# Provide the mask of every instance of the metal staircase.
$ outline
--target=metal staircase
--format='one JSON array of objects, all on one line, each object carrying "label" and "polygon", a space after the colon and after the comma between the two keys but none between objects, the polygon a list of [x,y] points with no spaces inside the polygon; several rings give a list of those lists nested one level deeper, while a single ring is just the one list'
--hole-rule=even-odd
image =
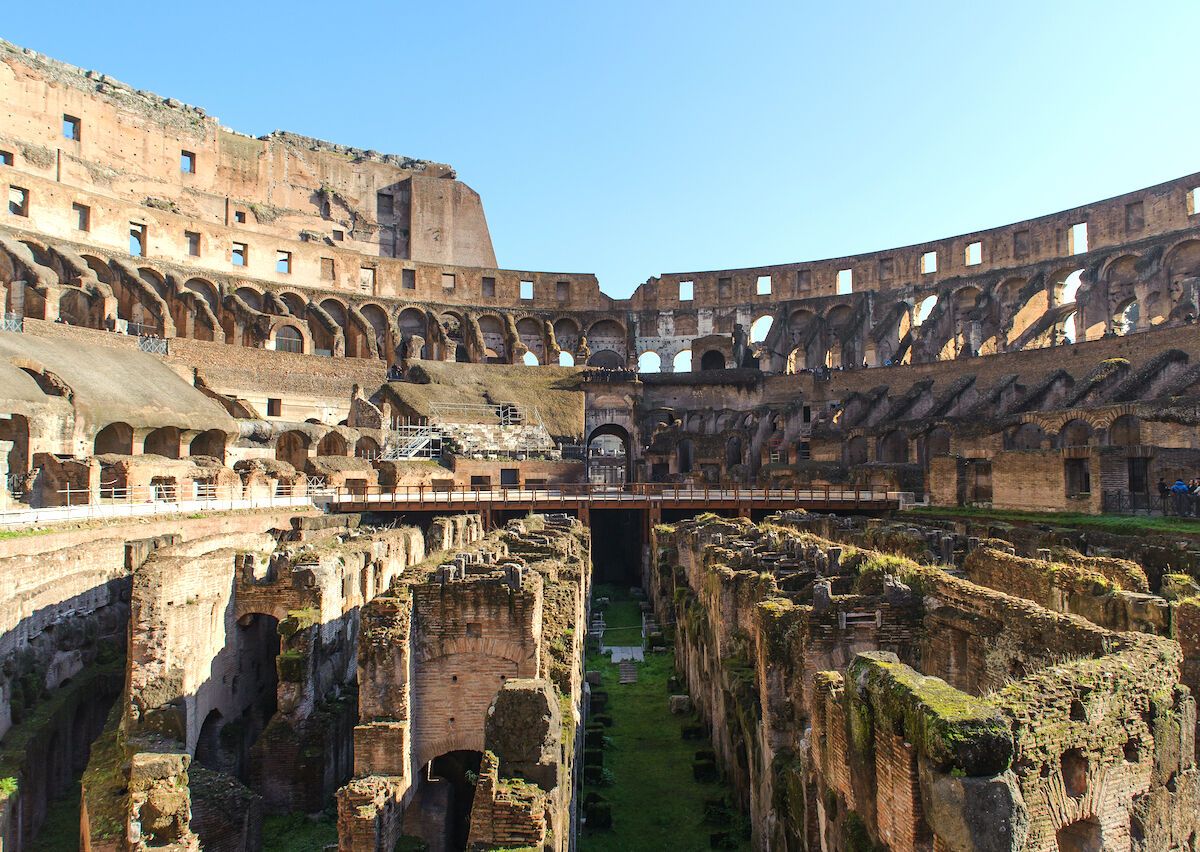
[{"label": "metal staircase", "polygon": [[440,459],[442,454],[442,432],[439,427],[426,424],[421,425],[394,426],[380,455],[380,459],[387,460]]}]

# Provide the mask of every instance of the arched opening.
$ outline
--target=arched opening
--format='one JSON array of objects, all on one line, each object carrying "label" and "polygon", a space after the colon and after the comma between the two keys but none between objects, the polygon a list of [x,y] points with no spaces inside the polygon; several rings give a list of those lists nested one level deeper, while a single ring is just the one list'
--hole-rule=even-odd
[{"label": "arched opening", "polygon": [[1069,824],[1057,830],[1056,835],[1056,841],[1059,852],[1102,852],[1107,848],[1105,842],[1102,826],[1098,818],[1094,817],[1084,820],[1080,820]]},{"label": "arched opening", "polygon": [[1044,448],[1046,444],[1046,436],[1042,427],[1035,423],[1023,423],[1009,433],[1006,449],[1015,450],[1038,450]]},{"label": "arched opening", "polygon": [[143,449],[144,453],[175,459],[180,458],[180,430],[175,427],[164,427],[151,431],[145,438]]},{"label": "arched opening", "polygon": [[214,458],[223,463],[225,458],[225,445],[227,438],[224,432],[217,430],[208,430],[196,436],[189,445],[189,456],[204,456]]},{"label": "arched opening", "polygon": [[685,349],[676,354],[673,359],[672,365],[674,373],[686,373],[692,371],[692,354],[690,349]]},{"label": "arched opening", "polygon": [[751,325],[749,339],[751,343],[759,343],[765,340],[773,325],[773,317],[769,315],[762,315],[753,321]]},{"label": "arched opening", "polygon": [[360,309],[360,313],[370,326],[377,352],[382,360],[391,361],[393,353],[392,348],[389,344],[389,325],[388,316],[384,309],[374,304],[366,304]]},{"label": "arched opening", "polygon": [[1082,285],[1082,269],[1078,269],[1069,273],[1060,281],[1055,283],[1054,288],[1055,298],[1055,305],[1061,305],[1070,304],[1075,302],[1079,290]]},{"label": "arched opening", "polygon": [[624,366],[626,355],[626,337],[624,327],[613,319],[605,319],[596,322],[591,325],[587,333],[588,343],[593,352],[601,349],[613,351]]},{"label": "arched opening", "polygon": [[[574,353],[578,348],[580,336],[580,326],[571,318],[560,318],[554,322],[553,329],[556,343],[563,352]],[[574,360],[572,356],[572,363],[564,366],[574,366]]]},{"label": "arched opening", "polygon": [[641,373],[657,373],[661,371],[661,356],[656,352],[652,351],[643,352],[639,357],[638,362],[638,371]]},{"label": "arched opening", "polygon": [[724,354],[718,350],[710,350],[703,353],[701,357],[700,367],[701,371],[724,370],[726,365]]},{"label": "arched opening", "polygon": [[377,441],[373,438],[369,436],[361,436],[355,444],[355,456],[359,458],[368,459],[372,459],[378,456],[379,452],[379,446]]},{"label": "arched opening", "polygon": [[1138,326],[1140,309],[1138,301],[1134,298],[1128,298],[1119,305],[1114,313],[1112,325],[1113,333],[1119,336],[1123,336],[1134,332]]},{"label": "arched opening", "polygon": [[1094,432],[1092,426],[1085,421],[1078,419],[1072,419],[1063,425],[1059,433],[1058,446],[1061,448],[1083,446],[1091,445]]},{"label": "arched opening", "polygon": [[880,437],[877,450],[877,460],[885,463],[900,464],[909,462],[909,442],[907,436],[899,430],[894,430]]},{"label": "arched opening", "polygon": [[924,323],[936,305],[938,300],[937,295],[929,295],[922,300],[916,307],[914,311],[913,322],[913,327],[918,327]]},{"label": "arched opening", "polygon": [[1141,444],[1140,433],[1140,420],[1136,415],[1126,414],[1117,418],[1109,427],[1109,443],[1114,446],[1136,446]]},{"label": "arched opening", "polygon": [[741,464],[743,460],[743,443],[741,437],[737,435],[729,436],[729,438],[726,443],[725,454],[725,462],[727,471]]},{"label": "arched opening", "polygon": [[7,441],[13,443],[7,455],[8,473],[14,475],[29,473],[30,468],[29,439],[29,427],[28,420],[25,416],[13,413],[7,418],[0,418],[0,441]]},{"label": "arched opening", "polygon": [[343,457],[348,455],[348,447],[346,439],[338,432],[331,431],[321,438],[317,446],[317,456],[341,456]]},{"label": "arched opening", "polygon": [[[336,299],[326,299],[320,302],[320,306],[331,319],[335,325],[337,329],[330,329],[331,335],[331,340],[336,336],[337,330],[341,332],[344,348],[345,357],[360,357],[358,342],[359,335],[352,332],[345,306]],[[332,355],[335,347],[331,341],[330,349]]]},{"label": "arched opening", "polygon": [[133,429],[129,424],[117,422],[106,426],[97,433],[94,442],[94,455],[112,454],[133,455]]},{"label": "arched opening", "polygon": [[603,350],[592,353],[587,362],[588,366],[606,369],[621,369],[624,365],[622,358],[617,352],[610,350]]},{"label": "arched opening", "polygon": [[64,288],[59,300],[59,318],[67,324],[82,327],[100,328],[101,323],[100,311],[93,306],[100,300],[94,300],[81,290],[73,288]]},{"label": "arched opening", "polygon": [[221,753],[220,732],[224,724],[223,717],[219,710],[213,709],[209,713],[202,724],[197,738],[195,752],[195,761],[202,766],[215,771],[226,771],[228,764]]},{"label": "arched opening", "polygon": [[424,814],[444,814],[443,842],[435,847],[454,852],[466,850],[469,837],[471,814],[477,780],[482,761],[482,754],[477,751],[462,750],[449,752],[433,759],[425,769],[414,805]]},{"label": "arched opening", "polygon": [[276,459],[290,464],[298,471],[303,472],[306,468],[310,443],[309,437],[303,432],[292,430],[280,434],[276,440],[275,455]]},{"label": "arched opening", "polygon": [[486,363],[507,363],[508,359],[506,342],[503,330],[503,324],[499,318],[491,315],[479,317],[478,324],[485,349]]},{"label": "arched opening", "polygon": [[522,362],[525,366],[534,367],[541,366],[537,356],[531,351],[526,351],[522,357]]},{"label": "arched opening", "polygon": [[680,474],[690,474],[694,466],[694,446],[691,438],[685,438],[678,443],[677,448],[677,456],[678,470]]},{"label": "arched opening", "polygon": [[[397,320],[398,326],[405,343],[415,337],[419,337],[423,340],[422,351],[422,357],[426,357],[429,338],[427,332],[427,315],[419,309],[410,307],[403,310],[399,313]],[[456,320],[455,329],[459,328]],[[456,337],[455,342],[459,342]]]},{"label": "arched opening", "polygon": [[563,350],[559,352],[558,360],[559,366],[566,367],[575,367],[575,359],[572,353]]},{"label": "arched opening", "polygon": [[845,463],[849,466],[861,465],[867,462],[868,452],[868,445],[865,437],[860,435],[852,437],[846,442],[844,446]]},{"label": "arched opening", "polygon": [[1071,311],[1060,323],[1057,330],[1057,338],[1069,344],[1075,343],[1077,339],[1077,326],[1076,328],[1077,315],[1077,311]]},{"label": "arched opening", "polygon": [[[519,340],[536,359],[536,365],[541,364],[545,357],[545,344],[542,325],[539,321],[531,317],[525,317],[517,322],[516,327]],[[528,358],[524,362],[528,364]]]},{"label": "arched opening", "polygon": [[622,485],[631,480],[630,436],[625,428],[616,424],[605,424],[594,429],[590,435],[586,446],[587,478],[590,483],[613,485]]},{"label": "arched opening", "polygon": [[278,709],[279,658],[281,649],[278,619],[265,613],[250,613],[238,620],[235,637],[238,666],[238,684],[235,707],[240,707],[238,717],[223,725],[219,735],[218,758],[227,762],[226,767],[245,782],[252,780],[248,776],[250,749],[258,739]]},{"label": "arched opening", "polygon": [[274,350],[299,354],[303,354],[304,348],[302,334],[298,329],[290,325],[283,325],[276,330]]},{"label": "arched opening", "polygon": [[924,438],[924,459],[926,463],[933,458],[949,456],[951,452],[951,434],[949,429],[944,427],[935,427]]}]

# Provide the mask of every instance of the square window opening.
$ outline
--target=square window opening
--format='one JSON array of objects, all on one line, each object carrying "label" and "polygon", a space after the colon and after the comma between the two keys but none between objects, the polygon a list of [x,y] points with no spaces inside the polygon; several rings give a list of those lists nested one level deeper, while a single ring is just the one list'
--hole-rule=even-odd
[{"label": "square window opening", "polygon": [[1088,233],[1087,222],[1073,224],[1069,229],[1068,238],[1068,250],[1070,254],[1076,255],[1088,252]]},{"label": "square window opening", "polygon": [[836,279],[836,293],[840,295],[849,294],[853,292],[853,273],[852,269],[842,269],[837,272]]},{"label": "square window opening", "polygon": [[394,214],[394,196],[388,193],[380,192],[377,195],[377,212],[380,217],[392,217]]},{"label": "square window opening", "polygon": [[373,267],[360,267],[359,280],[359,288],[361,292],[368,293],[374,293],[376,280],[376,269]]},{"label": "square window opening", "polygon": [[77,117],[66,114],[63,115],[62,132],[64,138],[76,142],[81,141],[81,137],[82,121]]},{"label": "square window opening", "polygon": [[79,203],[73,203],[72,208],[76,223],[76,229],[85,232],[90,231],[90,207]]},{"label": "square window opening", "polygon": [[182,172],[188,174],[196,174],[196,153],[184,150],[181,154],[180,164]]},{"label": "square window opening", "polygon": [[982,244],[979,240],[966,245],[964,260],[967,266],[972,266],[982,264]]},{"label": "square window opening", "polygon": [[273,417],[277,417],[281,416],[281,399],[277,398],[268,398],[267,403],[267,415]]},{"label": "square window opening", "polygon": [[1030,232],[1027,230],[1021,230],[1014,233],[1013,242],[1013,249],[1014,257],[1019,259],[1027,257],[1030,252]]},{"label": "square window opening", "polygon": [[922,274],[929,274],[937,271],[937,251],[930,251],[922,254],[920,265],[920,270]]},{"label": "square window opening", "polygon": [[237,210],[239,211],[235,211],[234,218],[236,223],[240,224],[244,224],[246,221],[246,215],[245,211]]},{"label": "square window opening", "polygon": [[276,266],[276,272],[282,274],[290,274],[292,270],[292,256],[290,252],[281,250],[277,251]]},{"label": "square window opening", "polygon": [[723,299],[732,297],[733,288],[732,287],[732,279],[728,277],[722,277],[718,279],[718,297]]},{"label": "square window opening", "polygon": [[323,257],[320,260],[321,279],[331,281],[335,279],[335,264],[333,258]]},{"label": "square window opening", "polygon": [[200,256],[200,234],[196,232],[185,231],[185,240],[187,244],[187,252],[189,256],[196,257]]},{"label": "square window opening", "polygon": [[1125,224],[1126,232],[1130,234],[1138,233],[1143,230],[1145,225],[1144,212],[1144,206],[1142,202],[1138,201],[1126,205],[1125,210]]},{"label": "square window opening", "polygon": [[757,280],[756,291],[757,295],[770,295],[772,291],[772,285],[771,278],[768,274],[763,276],[758,276]]},{"label": "square window opening", "polygon": [[12,152],[8,151],[0,150],[0,165],[7,166],[12,166],[14,162],[14,156]]},{"label": "square window opening", "polygon": [[29,210],[29,191],[23,188],[14,186],[10,186],[9,190],[8,207],[9,214],[17,216],[27,217]]},{"label": "square window opening", "polygon": [[129,235],[129,252],[132,256],[139,257],[145,256],[147,248],[146,241],[147,226],[142,223],[131,223]]},{"label": "square window opening", "polygon": [[344,231],[335,229],[332,232],[332,239],[335,241],[344,241]]},{"label": "square window opening", "polygon": [[248,249],[246,243],[238,243],[236,242],[232,244],[231,253],[231,262],[233,266],[245,267],[248,263]]},{"label": "square window opening", "polygon": [[560,302],[568,302],[570,298],[570,282],[564,281],[556,282],[556,299]]},{"label": "square window opening", "polygon": [[534,286],[533,281],[527,280],[520,281],[519,294],[520,299],[525,300],[532,300],[534,297]]},{"label": "square window opening", "polygon": [[411,290],[416,290],[415,269],[402,269],[401,275],[402,283],[402,289]]},{"label": "square window opening", "polygon": [[442,286],[444,290],[453,290],[456,285],[456,277],[454,273],[442,273],[441,276]]},{"label": "square window opening", "polygon": [[688,280],[686,281],[680,281],[678,286],[679,290],[679,301],[692,301],[694,288],[693,285],[693,281]]},{"label": "square window opening", "polygon": [[482,296],[491,298],[496,296],[496,279],[491,276],[484,276],[482,279]]}]

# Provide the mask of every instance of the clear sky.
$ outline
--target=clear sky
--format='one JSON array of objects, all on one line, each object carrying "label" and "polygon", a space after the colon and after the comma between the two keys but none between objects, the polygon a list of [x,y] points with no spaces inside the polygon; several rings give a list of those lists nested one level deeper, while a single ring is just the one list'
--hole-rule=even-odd
[{"label": "clear sky", "polygon": [[9,3],[0,26],[0,36],[74,64],[102,71],[137,87],[204,107],[229,127],[257,135],[281,128],[360,147],[448,162],[482,195],[499,263],[507,268],[597,273],[604,291],[621,298],[651,275],[809,260],[892,247],[1017,221],[1200,171],[1200,2],[950,2],[913,4],[876,2],[591,2],[288,3],[159,1],[110,4]]}]

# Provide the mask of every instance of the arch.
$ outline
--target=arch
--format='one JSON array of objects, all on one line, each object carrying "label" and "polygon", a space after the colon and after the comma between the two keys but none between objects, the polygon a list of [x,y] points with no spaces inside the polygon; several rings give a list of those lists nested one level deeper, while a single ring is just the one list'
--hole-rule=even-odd
[{"label": "arch", "polygon": [[732,435],[726,440],[725,455],[726,470],[731,469],[736,466],[742,464],[743,458],[743,443],[740,435]]},{"label": "arch", "polygon": [[575,359],[573,354],[565,350],[559,352],[558,360],[559,366],[566,367],[575,367]]},{"label": "arch", "polygon": [[573,353],[577,350],[580,338],[580,326],[574,319],[567,317],[556,319],[553,325],[553,330],[556,341],[561,350]]},{"label": "arch", "polygon": [[263,312],[263,296],[261,292],[256,289],[246,286],[240,286],[235,291],[235,295],[248,306],[254,310],[259,312]]},{"label": "arch", "polygon": [[316,456],[348,456],[348,445],[346,439],[338,432],[334,431],[330,431],[319,440],[317,447]]},{"label": "arch", "polygon": [[[588,481],[615,484],[626,483],[632,481],[632,439],[627,429],[619,424],[607,423],[597,427],[589,433],[585,448]],[[611,455],[611,442],[604,441],[605,438],[613,438],[620,443],[620,454]],[[593,446],[597,440],[602,441],[599,445]],[[623,465],[619,462],[623,458]]]},{"label": "arch", "polygon": [[621,357],[618,353],[611,350],[602,350],[593,353],[589,358],[587,362],[587,366],[597,367],[607,369],[620,369],[625,366]]},{"label": "arch", "polygon": [[921,326],[929,316],[938,302],[938,296],[934,294],[925,297],[914,309],[913,320],[912,324],[915,328]]},{"label": "arch", "polygon": [[299,294],[291,292],[283,292],[279,294],[279,299],[293,316],[303,319],[307,312],[307,300]]},{"label": "arch", "polygon": [[1005,345],[1012,345],[1022,337],[1046,312],[1050,307],[1049,297],[1046,288],[1029,279],[1017,277],[1007,279],[997,288],[1005,313],[1005,321],[1008,326],[1008,330]]},{"label": "arch", "polygon": [[394,348],[390,345],[390,324],[387,311],[382,307],[374,303],[369,303],[361,306],[360,313],[370,327],[380,359],[389,360]]},{"label": "arch", "polygon": [[428,341],[427,328],[428,318],[424,311],[413,307],[407,307],[400,311],[397,318],[397,325],[406,340],[414,336],[419,336]]},{"label": "arch", "polygon": [[290,464],[298,471],[303,472],[306,468],[311,440],[307,434],[298,430],[291,430],[282,433],[276,438],[275,455],[276,459]]},{"label": "arch", "polygon": [[215,458],[224,463],[225,457],[225,448],[227,437],[225,433],[219,430],[208,430],[194,437],[189,445],[189,456],[203,456]]},{"label": "arch", "polygon": [[675,355],[672,362],[673,372],[678,373],[692,372],[692,354],[690,349],[684,349]]},{"label": "arch", "polygon": [[195,749],[195,763],[214,771],[223,771],[225,767],[220,741],[220,731],[224,724],[223,716],[219,710],[214,708],[206,716],[201,726],[197,737]]},{"label": "arch", "polygon": [[1135,446],[1141,444],[1141,420],[1133,414],[1125,414],[1115,419],[1108,429],[1109,444],[1115,446]]},{"label": "arch", "polygon": [[625,338],[625,330],[622,324],[615,320],[610,318],[595,321],[589,328],[587,335],[589,342],[596,338],[605,339],[615,339],[623,342]]},{"label": "arch", "polygon": [[98,328],[102,326],[102,300],[91,298],[85,291],[72,287],[64,287],[60,296],[58,304],[58,315],[67,324],[83,327]]},{"label": "arch", "polygon": [[909,439],[901,430],[892,430],[879,438],[877,449],[877,460],[885,463],[900,464],[909,462]]},{"label": "arch", "polygon": [[489,363],[508,363],[508,353],[503,323],[500,318],[494,315],[486,315],[479,318],[478,325],[483,341],[485,349],[485,360]]},{"label": "arch", "polygon": [[116,422],[106,426],[97,433],[94,440],[94,455],[112,454],[133,455],[133,428],[128,423]]},{"label": "arch", "polygon": [[938,426],[928,432],[923,439],[925,462],[933,458],[951,455],[951,433],[949,429],[943,426]]},{"label": "arch", "polygon": [[1122,336],[1129,334],[1138,329],[1140,310],[1137,298],[1129,297],[1120,302],[1114,311],[1112,319],[1112,330],[1115,335]]},{"label": "arch", "polygon": [[175,459],[180,458],[180,430],[175,427],[162,427],[152,431],[146,436],[143,447],[143,453],[157,455]]},{"label": "arch", "polygon": [[1043,449],[1046,445],[1047,439],[1043,428],[1038,424],[1030,422],[1021,424],[1010,431],[1007,436],[1006,449],[1017,450],[1036,450]]},{"label": "arch", "polygon": [[214,314],[218,313],[220,309],[220,298],[218,289],[214,283],[204,278],[194,277],[183,282],[182,289],[192,292],[205,301]]},{"label": "arch", "polygon": [[1060,429],[1058,435],[1058,444],[1060,448],[1090,445],[1093,441],[1094,429],[1087,421],[1077,418],[1067,421]]},{"label": "arch", "polygon": [[641,353],[638,359],[638,371],[641,373],[657,373],[661,371],[661,356],[656,352],[652,350]]},{"label": "arch", "polygon": [[700,369],[702,371],[722,370],[726,368],[726,362],[724,354],[718,350],[708,350],[701,355]]},{"label": "arch", "polygon": [[1061,270],[1050,277],[1051,291],[1054,297],[1054,304],[1057,306],[1074,303],[1082,284],[1083,269],[1076,269],[1068,271]]},{"label": "arch", "polygon": [[304,353],[304,338],[300,330],[291,325],[281,325],[276,328],[274,336],[274,350],[288,353],[300,354]]},{"label": "arch", "polygon": [[379,452],[379,444],[375,439],[369,436],[362,436],[356,441],[354,452],[355,456],[359,458],[370,459],[375,458]]},{"label": "arch", "polygon": [[1076,342],[1077,338],[1077,311],[1071,311],[1061,320],[1057,326],[1057,337],[1066,342],[1072,344]]},{"label": "arch", "polygon": [[750,328],[749,339],[751,343],[755,343],[764,342],[772,327],[774,319],[772,316],[763,314],[753,321]]},{"label": "arch", "polygon": [[522,357],[522,362],[524,366],[535,367],[540,366],[540,362],[536,354],[531,351],[526,351]]},{"label": "arch", "polygon": [[[542,323],[531,317],[524,317],[516,323],[517,337],[529,352],[534,355],[538,365],[545,359],[545,344]],[[524,363],[529,364],[526,358]]]},{"label": "arch", "polygon": [[678,472],[681,474],[688,474],[692,472],[695,461],[694,442],[689,438],[685,438],[680,440],[677,446],[677,454]]}]

